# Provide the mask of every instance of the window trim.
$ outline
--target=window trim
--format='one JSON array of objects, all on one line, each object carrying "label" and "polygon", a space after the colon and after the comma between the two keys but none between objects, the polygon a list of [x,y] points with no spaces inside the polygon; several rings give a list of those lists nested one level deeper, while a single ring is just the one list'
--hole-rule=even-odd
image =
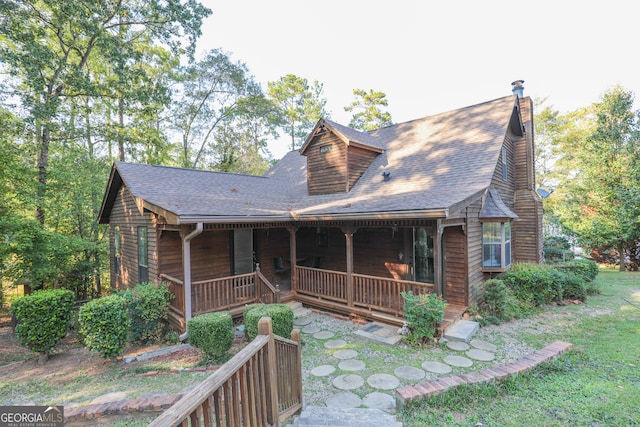
[{"label": "window trim", "polygon": [[[482,222],[482,240],[481,244],[482,270],[484,272],[502,272],[507,270],[510,268],[512,261],[512,256],[511,249],[512,245],[511,230],[511,222],[502,220],[494,220],[492,221],[486,221]],[[500,247],[500,252],[499,265],[486,265],[487,261],[485,248],[489,245]],[[500,224],[500,231],[499,242],[486,242],[485,227],[490,224]],[[498,237],[494,235],[493,237]]]},{"label": "window trim", "polygon": [[116,225],[114,228],[114,264],[115,274],[120,277],[121,274],[121,233],[120,226]]},{"label": "window trim", "polygon": [[502,175],[503,181],[507,181],[508,179],[507,157],[507,150],[506,146],[503,145],[502,150]]}]

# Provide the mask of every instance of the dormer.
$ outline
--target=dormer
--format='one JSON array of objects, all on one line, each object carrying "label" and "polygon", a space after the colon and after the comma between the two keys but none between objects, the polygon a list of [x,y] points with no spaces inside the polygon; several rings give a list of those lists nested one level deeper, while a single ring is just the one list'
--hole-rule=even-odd
[{"label": "dormer", "polygon": [[354,185],[375,159],[383,150],[375,138],[367,133],[355,130],[321,118],[314,128],[300,150],[300,154],[307,157],[307,186],[309,195],[331,194],[349,192]]}]

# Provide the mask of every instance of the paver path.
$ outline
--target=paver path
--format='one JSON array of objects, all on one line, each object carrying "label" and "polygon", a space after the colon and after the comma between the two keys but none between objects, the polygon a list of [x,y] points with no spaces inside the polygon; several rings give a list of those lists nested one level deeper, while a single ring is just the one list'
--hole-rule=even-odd
[{"label": "paver path", "polygon": [[[328,378],[334,393],[328,390],[325,405],[329,407],[350,408],[365,407],[393,411],[395,407],[395,390],[402,385],[407,385],[430,379],[434,379],[452,372],[457,373],[467,372],[476,362],[480,363],[493,360],[498,347],[486,341],[475,339],[468,343],[457,341],[447,341],[446,345],[430,349],[420,366],[388,366],[388,373],[377,372],[372,373],[358,351],[346,347],[353,341],[362,342],[362,338],[351,334],[332,330],[320,314],[314,313],[302,320],[298,320],[297,325],[304,325],[303,332],[305,340],[317,340],[317,344],[325,348],[329,357],[323,359],[321,364],[312,368],[310,374],[317,378]],[[363,378],[361,372],[368,375]]]}]

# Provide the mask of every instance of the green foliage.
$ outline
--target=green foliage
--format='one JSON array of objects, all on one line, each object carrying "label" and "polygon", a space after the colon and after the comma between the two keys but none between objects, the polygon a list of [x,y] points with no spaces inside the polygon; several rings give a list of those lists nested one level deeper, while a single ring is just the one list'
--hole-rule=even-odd
[{"label": "green foliage", "polygon": [[569,241],[566,237],[562,236],[558,236],[554,235],[555,236],[546,236],[543,243],[545,248],[554,248],[558,249],[569,250],[571,246]]},{"label": "green foliage", "polygon": [[355,99],[350,105],[343,109],[347,112],[355,111],[351,120],[349,126],[353,128],[365,131],[369,131],[388,126],[393,125],[390,113],[381,111],[380,107],[389,105],[385,93],[378,91],[370,90],[367,92],[361,89],[354,89],[353,92]]},{"label": "green foliage", "polygon": [[576,255],[572,251],[553,247],[548,248],[544,247],[544,258],[546,262],[554,263],[557,262],[563,262],[574,259]]},{"label": "green foliage", "polygon": [[141,343],[159,342],[164,336],[168,314],[168,304],[173,296],[170,291],[168,286],[164,284],[150,283],[142,283],[137,285],[133,288],[122,293],[128,302],[128,310],[131,322],[130,338],[132,342]]},{"label": "green foliage", "polygon": [[230,312],[219,312],[209,313],[197,316],[191,319],[187,323],[187,331],[190,343],[196,347],[204,351],[208,356],[215,357],[221,356],[230,349],[234,338],[234,330],[232,317]]},{"label": "green foliage", "polygon": [[122,354],[126,345],[130,327],[130,319],[128,313],[128,308],[127,299],[121,295],[115,294],[90,301],[80,308],[78,320],[80,333],[84,336],[84,343],[87,348],[93,351],[97,351],[103,358],[113,358]]},{"label": "green foliage", "polygon": [[516,297],[524,302],[539,306],[562,298],[562,290],[556,280],[557,278],[550,268],[542,265],[523,263],[512,265],[511,269],[504,273],[502,279],[506,285],[512,289]]},{"label": "green foliage", "polygon": [[599,270],[598,265],[594,261],[586,259],[577,259],[553,266],[556,268],[565,271],[569,271],[577,275],[582,277],[586,281],[590,282],[594,281],[598,274]]},{"label": "green foliage", "polygon": [[288,74],[273,82],[268,82],[268,96],[278,108],[284,118],[282,127],[291,138],[291,149],[294,150],[299,143],[295,141],[306,137],[318,120],[323,117],[329,117],[325,109],[326,99],[322,97],[323,85],[315,80],[311,86],[307,79],[292,74]]},{"label": "green foliage", "polygon": [[400,293],[405,300],[403,308],[409,331],[407,338],[411,343],[419,345],[434,337],[437,325],[442,321],[446,304],[444,300],[438,295],[431,293],[416,295],[410,291]]},{"label": "green foliage", "polygon": [[73,293],[67,290],[58,289],[54,290],[41,290],[14,300],[11,306],[11,313],[17,318],[16,335],[21,344],[34,352],[47,353],[51,351],[59,341],[66,336],[75,300]]},{"label": "green foliage", "polygon": [[293,327],[294,316],[291,307],[283,304],[253,304],[245,307],[243,314],[245,329],[245,333],[248,340],[251,341],[258,335],[258,322],[263,317],[270,317],[272,320],[272,329],[274,334],[286,338],[290,338]]}]

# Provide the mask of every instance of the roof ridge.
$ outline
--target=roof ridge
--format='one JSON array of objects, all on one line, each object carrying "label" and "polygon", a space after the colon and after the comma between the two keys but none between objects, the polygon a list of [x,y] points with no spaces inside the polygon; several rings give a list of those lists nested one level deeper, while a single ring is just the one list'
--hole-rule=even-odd
[{"label": "roof ridge", "polygon": [[143,163],[116,161],[116,166],[123,165],[127,165],[137,167],[148,167],[170,169],[178,171],[195,172],[200,172],[212,174],[232,175],[239,176],[251,177],[262,178],[271,178],[263,175],[257,175],[242,173],[234,172],[214,171],[216,170],[198,169],[181,167],[165,165],[158,165]]}]

